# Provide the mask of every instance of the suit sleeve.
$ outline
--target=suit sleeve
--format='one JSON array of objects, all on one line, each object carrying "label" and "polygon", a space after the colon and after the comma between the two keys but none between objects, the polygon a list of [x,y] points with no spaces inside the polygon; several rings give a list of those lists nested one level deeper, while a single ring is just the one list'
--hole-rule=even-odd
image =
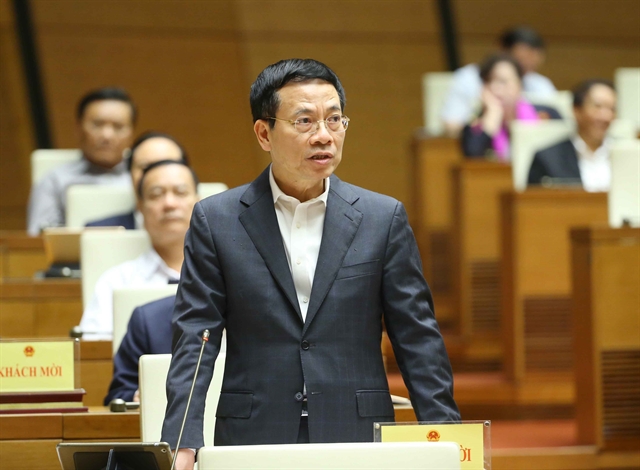
[{"label": "suit sleeve", "polygon": [[472,158],[484,157],[489,149],[492,148],[492,137],[485,132],[478,128],[474,128],[470,125],[466,125],[463,130],[461,136],[461,143],[464,156]]},{"label": "suit sleeve", "polygon": [[127,401],[132,401],[135,392],[139,387],[139,374],[138,369],[140,356],[151,353],[148,338],[148,332],[143,320],[140,306],[133,311],[128,325],[126,333],[114,358],[114,372],[108,393],[104,400],[105,407],[112,400],[116,398],[121,398]]},{"label": "suit sleeve", "polygon": [[219,352],[222,335],[225,325],[226,287],[207,219],[200,202],[194,208],[189,231],[185,239],[185,251],[180,283],[177,293],[172,322],[173,334],[173,354],[167,380],[167,408],[162,433],[162,440],[169,443],[175,449],[201,347],[203,330],[209,329],[211,335],[209,340],[205,345],[187,421],[180,446],[197,449],[204,445],[203,432],[203,421],[206,395],[213,375],[214,364]]},{"label": "suit sleeve", "polygon": [[62,195],[62,188],[59,188],[54,174],[48,173],[31,191],[28,204],[27,217],[27,231],[30,236],[37,236],[43,228],[59,226],[63,225],[65,216],[61,199]]},{"label": "suit sleeve", "polygon": [[383,303],[385,323],[402,376],[408,389],[417,418],[421,421],[460,421],[460,415],[453,397],[453,376],[447,352],[434,315],[433,302],[430,290],[423,276],[421,263],[415,239],[402,204],[397,204],[390,229],[383,271]]},{"label": "suit sleeve", "polygon": [[528,178],[528,185],[537,185],[541,184],[542,180],[545,176],[549,176],[547,171],[541,160],[539,153],[536,153],[533,160],[529,171]]}]

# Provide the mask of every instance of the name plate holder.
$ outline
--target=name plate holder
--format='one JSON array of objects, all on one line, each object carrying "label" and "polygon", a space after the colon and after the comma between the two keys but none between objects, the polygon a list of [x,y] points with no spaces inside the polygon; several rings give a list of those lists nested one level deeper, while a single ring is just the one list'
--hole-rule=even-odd
[{"label": "name plate holder", "polygon": [[460,470],[491,470],[491,421],[432,422],[383,422],[374,424],[374,442],[456,442],[460,448]]},{"label": "name plate holder", "polygon": [[78,339],[68,338],[55,339],[47,338],[36,339],[12,339],[0,340],[0,414],[63,412],[83,412],[89,409],[83,406],[82,399],[85,392],[81,387],[80,366],[80,344]]}]

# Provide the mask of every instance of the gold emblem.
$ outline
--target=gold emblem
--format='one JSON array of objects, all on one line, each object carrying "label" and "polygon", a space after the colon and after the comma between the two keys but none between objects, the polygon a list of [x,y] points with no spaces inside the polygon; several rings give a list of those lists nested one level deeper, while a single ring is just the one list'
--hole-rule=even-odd
[{"label": "gold emblem", "polygon": [[440,440],[440,436],[439,432],[435,430],[432,430],[428,432],[426,436],[428,441],[431,442],[437,442]]}]

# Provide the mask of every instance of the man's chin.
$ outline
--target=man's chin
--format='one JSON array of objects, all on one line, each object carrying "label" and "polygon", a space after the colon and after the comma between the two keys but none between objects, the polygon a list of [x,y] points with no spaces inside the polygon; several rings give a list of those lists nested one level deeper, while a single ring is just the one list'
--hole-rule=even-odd
[{"label": "man's chin", "polygon": [[112,153],[106,154],[102,154],[98,152],[87,158],[88,160],[97,165],[107,168],[111,168],[119,164],[122,160],[122,155],[116,155]]}]

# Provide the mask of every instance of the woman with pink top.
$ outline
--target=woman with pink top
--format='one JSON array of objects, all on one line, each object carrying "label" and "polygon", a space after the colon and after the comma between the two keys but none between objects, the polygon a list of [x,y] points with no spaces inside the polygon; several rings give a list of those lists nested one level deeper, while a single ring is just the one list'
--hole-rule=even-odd
[{"label": "woman with pink top", "polygon": [[480,75],[484,85],[481,96],[481,110],[477,118],[465,126],[462,135],[462,145],[465,156],[470,157],[493,157],[499,161],[508,162],[510,158],[509,131],[509,125],[513,120],[526,121],[534,121],[542,119],[560,119],[559,113],[553,108],[531,104],[522,97],[522,83],[523,71],[519,63],[508,54],[497,54],[489,57],[480,65]]}]

